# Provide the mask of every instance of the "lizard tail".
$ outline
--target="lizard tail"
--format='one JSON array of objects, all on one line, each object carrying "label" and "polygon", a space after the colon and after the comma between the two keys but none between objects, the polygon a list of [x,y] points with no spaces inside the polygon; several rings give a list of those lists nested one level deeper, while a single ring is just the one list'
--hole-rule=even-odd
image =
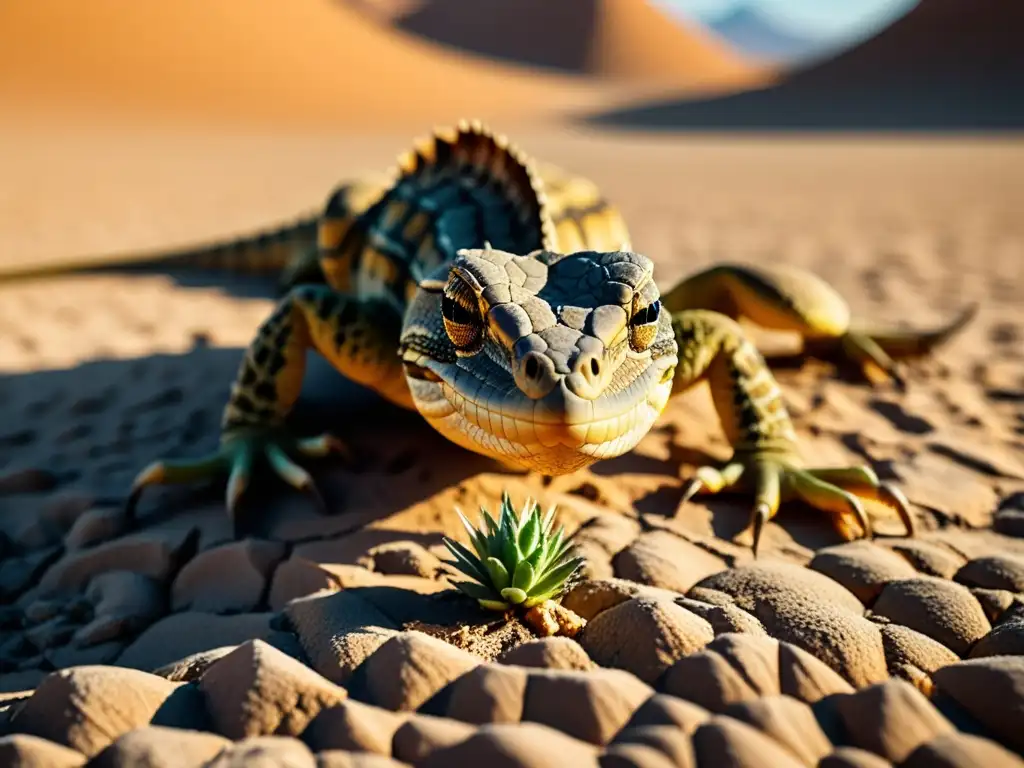
[{"label": "lizard tail", "polygon": [[63,262],[36,264],[7,270],[0,267],[0,284],[64,275],[121,272],[182,270],[222,271],[248,275],[286,274],[290,272],[307,271],[308,262],[315,262],[319,215],[312,215],[272,230],[267,230],[230,240],[181,249],[82,258]]},{"label": "lizard tail", "polygon": [[855,331],[856,335],[869,338],[888,355],[894,359],[911,358],[925,355],[944,344],[957,334],[973,320],[979,308],[979,304],[975,303],[965,308],[959,315],[946,324],[929,330],[875,329],[862,328]]}]

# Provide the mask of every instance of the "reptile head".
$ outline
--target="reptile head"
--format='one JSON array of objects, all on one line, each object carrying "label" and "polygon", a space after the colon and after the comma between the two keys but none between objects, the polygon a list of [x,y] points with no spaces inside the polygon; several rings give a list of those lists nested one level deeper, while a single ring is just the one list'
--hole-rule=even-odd
[{"label": "reptile head", "polygon": [[668,313],[660,311],[660,299],[649,258],[631,252],[583,252],[565,256],[541,251],[523,257],[488,249],[460,251],[458,257],[421,284],[405,316],[400,351],[414,404],[431,425],[453,442],[477,452],[549,474],[565,474],[596,461],[629,452],[648,431],[668,401],[678,354]]}]

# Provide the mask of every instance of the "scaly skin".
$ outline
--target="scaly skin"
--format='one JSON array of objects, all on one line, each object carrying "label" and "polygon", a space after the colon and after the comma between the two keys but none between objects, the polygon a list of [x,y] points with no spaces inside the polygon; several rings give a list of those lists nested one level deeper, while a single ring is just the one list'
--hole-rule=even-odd
[{"label": "scaly skin", "polygon": [[742,316],[768,327],[796,331],[809,343],[835,346],[871,372],[899,376],[892,356],[924,354],[963,325],[965,317],[938,331],[865,333],[851,328],[846,303],[820,279],[799,270],[723,265],[691,277],[661,297],[648,258],[632,252],[623,218],[587,180],[536,165],[478,124],[465,123],[425,141],[403,157],[389,182],[361,181],[340,188],[329,200],[318,225],[318,264],[302,259],[284,283],[292,285],[245,354],[224,415],[221,449],[213,455],[188,462],[155,462],[137,477],[128,503],[129,515],[145,486],[228,474],[227,507],[233,515],[258,459],[265,459],[282,479],[321,502],[310,477],[295,459],[345,450],[343,444],[329,434],[297,440],[284,425],[301,387],[306,350],[314,348],[345,376],[422,415],[441,434],[468,449],[550,474],[563,474],[631,450],[655,422],[672,394],[706,381],[735,455],[720,467],[702,467],[688,483],[684,495],[735,489],[754,495],[749,536],[756,551],[763,525],[787,498],[799,498],[829,514],[845,537],[872,534],[861,500],[877,500],[896,509],[912,534],[912,522],[905,498],[864,467],[803,469],[798,461],[795,433],[768,365],[734,320]]}]

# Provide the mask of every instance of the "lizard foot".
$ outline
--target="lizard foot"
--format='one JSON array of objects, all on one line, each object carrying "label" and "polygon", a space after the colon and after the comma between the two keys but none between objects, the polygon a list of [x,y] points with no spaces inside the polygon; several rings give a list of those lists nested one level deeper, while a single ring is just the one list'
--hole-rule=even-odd
[{"label": "lizard foot", "polygon": [[153,462],[136,476],[125,506],[125,515],[130,526],[134,524],[136,507],[143,490],[150,485],[180,484],[208,479],[227,472],[226,506],[235,526],[236,538],[240,532],[237,506],[250,481],[253,466],[257,458],[263,457],[277,476],[293,487],[308,494],[319,512],[327,514],[326,505],[309,473],[292,460],[292,456],[318,458],[332,453],[350,457],[347,447],[338,439],[328,434],[307,438],[296,438],[283,434],[280,430],[260,429],[242,429],[224,433],[219,450],[207,456],[190,460],[166,460]]},{"label": "lizard foot", "polygon": [[871,469],[864,467],[802,469],[778,455],[763,453],[734,458],[721,467],[704,466],[686,483],[680,507],[699,493],[715,494],[721,491],[742,490],[754,493],[754,501],[749,526],[734,539],[738,544],[750,542],[755,558],[764,524],[777,513],[781,501],[797,498],[818,509],[829,513],[836,528],[846,540],[873,536],[872,528],[862,502],[868,500],[878,502],[894,510],[903,522],[908,536],[914,536],[914,524],[907,499],[899,489],[889,483],[881,482]]}]

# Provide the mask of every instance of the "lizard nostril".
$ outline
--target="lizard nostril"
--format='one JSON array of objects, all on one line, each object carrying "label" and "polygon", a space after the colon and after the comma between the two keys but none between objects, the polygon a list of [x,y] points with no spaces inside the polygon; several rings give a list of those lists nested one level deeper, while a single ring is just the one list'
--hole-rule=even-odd
[{"label": "lizard nostril", "polygon": [[596,357],[591,359],[590,368],[592,375],[596,377],[599,376],[601,367],[599,362]]},{"label": "lizard nostril", "polygon": [[540,372],[538,363],[535,357],[530,357],[526,362],[524,371],[527,377],[531,379],[536,379]]}]

